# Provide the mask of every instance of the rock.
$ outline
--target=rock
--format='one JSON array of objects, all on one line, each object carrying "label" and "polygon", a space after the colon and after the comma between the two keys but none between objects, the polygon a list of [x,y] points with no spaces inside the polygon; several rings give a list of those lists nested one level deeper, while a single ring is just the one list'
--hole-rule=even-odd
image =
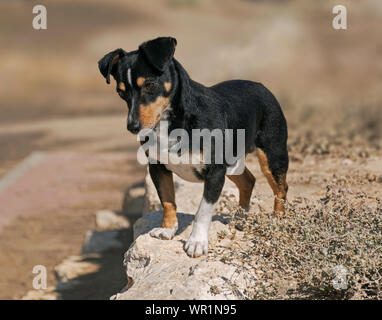
[{"label": "rock", "polygon": [[23,300],[58,300],[59,298],[59,296],[57,292],[55,292],[55,288],[53,287],[49,287],[45,290],[31,290],[26,293],[27,294],[20,299]]},{"label": "rock", "polygon": [[71,256],[65,259],[62,263],[55,267],[55,274],[58,281],[57,290],[63,290],[72,288],[77,286],[81,282],[77,278],[83,275],[92,273],[96,272],[100,268],[98,264],[87,261],[86,260],[93,257],[97,257],[99,255],[88,255],[86,256]]},{"label": "rock", "polygon": [[121,239],[121,230],[107,230],[105,231],[88,231],[85,237],[85,241],[82,250],[82,254],[91,253],[100,253],[106,251],[115,249],[119,249],[123,247],[123,243]]},{"label": "rock", "polygon": [[59,282],[66,282],[84,274],[96,272],[99,268],[99,265],[86,261],[86,259],[92,256],[83,257],[85,256],[71,256],[66,258],[62,263],[55,267],[55,274]]},{"label": "rock", "polygon": [[153,228],[159,226],[162,216],[162,211],[155,211],[138,220],[135,226],[134,232],[136,239],[134,243],[126,253],[124,263],[126,267],[129,282],[127,291],[118,294],[112,297],[117,300],[134,299],[237,299],[245,298],[245,290],[251,281],[255,281],[254,277],[246,271],[239,268],[235,265],[222,262],[219,257],[215,257],[214,247],[219,243],[218,235],[228,229],[226,223],[229,221],[226,216],[214,215],[210,231],[210,248],[208,256],[197,258],[189,258],[183,250],[183,246],[191,231],[193,215],[178,212],[179,229],[174,239],[169,241],[152,238],[147,232]]},{"label": "rock", "polygon": [[353,163],[353,161],[349,159],[344,159],[343,162],[344,165],[352,165]]},{"label": "rock", "polygon": [[97,228],[101,230],[118,229],[128,228],[130,227],[130,223],[127,218],[121,215],[119,215],[112,211],[106,210],[101,210],[96,213],[96,222]]},{"label": "rock", "polygon": [[[224,262],[218,251],[218,246],[230,246],[233,240],[226,238],[220,239],[220,235],[229,233],[228,223],[231,216],[220,214],[213,217],[209,234],[209,255],[191,259],[184,251],[183,247],[191,232],[194,215],[202,198],[203,185],[187,182],[174,175],[174,181],[175,187],[179,227],[175,237],[171,240],[162,240],[151,237],[148,233],[152,229],[161,225],[162,217],[161,205],[155,188],[148,174],[145,181],[145,203],[144,216],[136,221],[134,225],[134,242],[126,253],[124,261],[128,279],[128,283],[123,292],[118,293],[112,296],[112,300],[151,299],[155,300],[166,299],[241,299],[246,298],[245,291],[247,287],[252,285],[256,279],[245,269],[234,263]],[[237,188],[227,178],[224,192],[234,198],[238,196]],[[236,239],[244,233],[236,230]]]}]

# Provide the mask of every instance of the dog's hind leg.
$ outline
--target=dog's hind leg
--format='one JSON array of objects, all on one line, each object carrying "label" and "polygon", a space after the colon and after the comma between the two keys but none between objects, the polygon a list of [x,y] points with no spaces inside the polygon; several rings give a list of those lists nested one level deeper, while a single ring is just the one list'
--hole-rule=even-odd
[{"label": "dog's hind leg", "polygon": [[178,228],[178,222],[176,214],[175,191],[174,189],[173,176],[172,172],[168,171],[162,164],[150,164],[149,169],[150,175],[157,190],[157,192],[163,207],[163,217],[162,224],[160,228],[155,228],[149,233],[152,237],[169,240],[173,238]]},{"label": "dog's hind leg", "polygon": [[[279,213],[284,214],[285,210],[284,204],[285,206],[286,197],[288,189],[288,185],[286,181],[286,177],[288,166],[288,154],[286,148],[276,148],[270,149],[266,151],[260,148],[257,148],[257,154],[261,169],[267,180],[273,192],[275,197],[274,204],[274,209],[275,213]],[[278,150],[282,152],[276,152],[275,150]]]},{"label": "dog's hind leg", "polygon": [[244,210],[249,211],[250,201],[252,192],[255,185],[256,179],[248,169],[249,168],[245,168],[244,172],[240,175],[227,175],[228,178],[235,183],[235,184],[239,190],[239,204]]}]

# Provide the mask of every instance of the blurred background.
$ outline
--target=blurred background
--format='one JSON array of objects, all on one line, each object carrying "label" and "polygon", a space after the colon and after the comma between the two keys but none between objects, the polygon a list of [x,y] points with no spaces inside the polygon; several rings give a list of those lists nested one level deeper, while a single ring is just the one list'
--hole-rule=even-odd
[{"label": "blurred background", "polygon": [[[126,107],[115,93],[114,80],[109,87],[98,70],[97,63],[106,53],[120,47],[128,51],[136,49],[142,42],[160,36],[174,36],[178,42],[175,56],[183,65],[193,79],[207,85],[229,79],[248,79],[261,82],[273,92],[281,103],[289,125],[289,147],[292,163],[300,163],[308,156],[355,161],[380,154],[382,130],[381,102],[382,78],[382,2],[378,0],[351,1],[255,0],[94,0],[4,1],[0,2],[0,177],[6,182],[0,183],[0,299],[19,299],[32,287],[32,266],[39,264],[48,267],[48,284],[55,285],[57,273],[54,268],[61,260],[80,251],[86,231],[97,228],[94,221],[95,211],[107,208],[124,213],[128,186],[140,186],[146,170],[136,162],[136,140],[126,130]],[[93,258],[99,270],[86,280],[83,290],[62,291],[60,295],[69,298],[106,298],[120,289],[125,277],[121,264],[124,247],[116,253]],[[346,5],[348,15],[348,30],[334,30],[332,8],[338,4]],[[34,30],[32,9],[35,4],[45,5],[48,11],[47,30]],[[21,176],[14,170],[26,158],[32,169]],[[89,285],[97,288],[95,296],[90,294]],[[131,224],[139,212],[137,208],[131,215]]]}]

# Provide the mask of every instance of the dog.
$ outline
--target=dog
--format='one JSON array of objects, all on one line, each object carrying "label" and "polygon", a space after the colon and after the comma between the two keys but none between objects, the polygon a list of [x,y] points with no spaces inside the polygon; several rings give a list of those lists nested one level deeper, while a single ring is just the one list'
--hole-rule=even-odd
[{"label": "dog", "polygon": [[[98,63],[99,69],[109,85],[111,74],[116,81],[116,92],[128,104],[127,130],[136,135],[141,129],[154,129],[164,118],[168,123],[169,130],[180,128],[190,133],[194,129],[235,129],[245,129],[245,154],[256,152],[260,166],[274,194],[274,213],[285,214],[284,204],[288,189],[286,178],[288,166],[287,136],[288,136],[286,120],[278,102],[272,93],[260,83],[244,80],[231,80],[207,87],[191,79],[183,67],[174,57],[177,41],[171,37],[161,37],[142,43],[137,50],[128,52],[121,49],[117,49],[105,55]],[[195,215],[192,233],[183,248],[190,257],[198,257],[208,253],[208,236],[211,220],[225,181],[226,175],[239,189],[239,206],[248,211],[252,192],[256,179],[246,167],[241,174],[235,174],[234,166],[225,163],[217,163],[213,158],[211,163],[203,165],[179,165],[156,163],[149,163],[149,172],[163,207],[163,220],[160,228],[153,229],[149,235],[161,239],[173,239],[178,227],[173,178],[173,172],[186,180],[204,183],[203,197]]]}]

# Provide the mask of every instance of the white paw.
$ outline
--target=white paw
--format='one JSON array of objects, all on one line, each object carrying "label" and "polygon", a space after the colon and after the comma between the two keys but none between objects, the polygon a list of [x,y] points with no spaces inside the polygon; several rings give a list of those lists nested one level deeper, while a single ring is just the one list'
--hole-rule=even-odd
[{"label": "white paw", "polygon": [[162,228],[158,227],[160,228],[155,228],[149,232],[150,236],[151,236],[155,238],[167,240],[171,240],[174,237],[177,230],[177,227],[173,228],[174,229],[166,228]]},{"label": "white paw", "polygon": [[193,257],[197,257],[208,254],[208,241],[207,239],[201,240],[197,240],[195,239],[191,236],[186,243],[184,248],[188,256]]}]

